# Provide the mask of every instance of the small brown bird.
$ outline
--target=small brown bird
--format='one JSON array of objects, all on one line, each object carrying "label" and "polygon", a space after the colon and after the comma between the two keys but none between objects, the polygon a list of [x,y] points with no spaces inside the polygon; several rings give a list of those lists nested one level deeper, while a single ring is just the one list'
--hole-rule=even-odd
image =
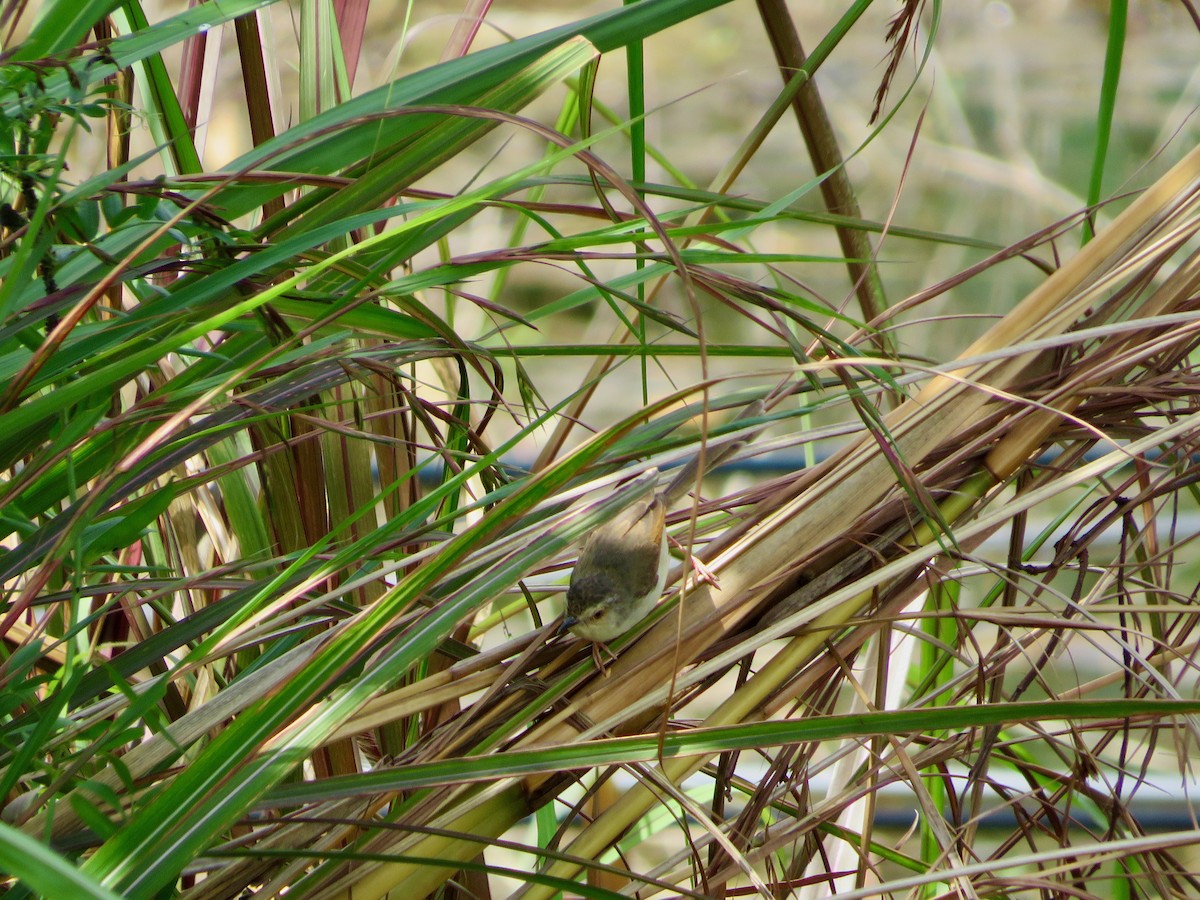
[{"label": "small brown bird", "polygon": [[[586,539],[573,572],[566,599],[566,614],[561,628],[600,645],[626,632],[648,615],[662,594],[668,571],[668,553],[665,517],[668,505],[686,494],[695,484],[700,464],[698,457],[688,462],[664,489],[622,511],[614,519],[599,526]],[[705,470],[710,469],[757,435],[757,431],[716,448],[710,448],[704,460]],[[744,419],[759,416],[764,408],[761,401],[755,401],[743,409],[736,418]]]},{"label": "small brown bird", "polygon": [[605,642],[619,636],[646,616],[662,594],[668,570],[668,551],[665,527],[666,502],[663,493],[657,493],[631,506],[593,531],[586,540],[574,569],[567,595],[567,612],[562,627],[587,640]]}]

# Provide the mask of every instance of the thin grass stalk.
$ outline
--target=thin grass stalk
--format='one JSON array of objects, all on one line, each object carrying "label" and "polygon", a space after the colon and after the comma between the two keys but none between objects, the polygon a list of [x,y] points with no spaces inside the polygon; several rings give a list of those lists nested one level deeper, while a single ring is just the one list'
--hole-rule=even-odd
[{"label": "thin grass stalk", "polygon": [[[1087,204],[1089,208],[1096,208],[1102,198],[1103,180],[1111,137],[1123,56],[1128,17],[1128,0],[1113,0],[1108,11],[1108,34],[1096,121],[1096,132],[1093,156],[1087,191]],[[1094,226],[1089,218],[1083,222],[1082,239],[1085,243],[1094,237]]]},{"label": "thin grass stalk", "polygon": [[[816,174],[823,175],[820,187],[825,206],[829,212],[861,220],[861,211],[850,180],[844,169],[844,162],[833,127],[822,102],[815,81],[810,78],[797,91],[792,101],[792,107]],[[875,260],[875,252],[866,233],[856,228],[840,225],[835,227],[845,258],[851,286],[858,298],[863,321],[871,322],[877,319],[887,307],[885,291]],[[776,0],[757,0],[757,6],[786,86],[794,73],[803,70],[806,58],[794,21],[785,4]],[[887,335],[876,335],[875,340],[880,355],[895,356]]]}]

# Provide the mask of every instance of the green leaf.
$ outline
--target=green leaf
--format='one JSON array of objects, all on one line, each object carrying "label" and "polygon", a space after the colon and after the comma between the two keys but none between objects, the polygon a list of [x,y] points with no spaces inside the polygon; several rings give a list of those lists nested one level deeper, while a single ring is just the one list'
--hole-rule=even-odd
[{"label": "green leaf", "polygon": [[377,772],[288,785],[270,791],[265,802],[285,806],[324,802],[344,797],[406,791],[429,787],[674,758],[774,747],[795,743],[886,735],[925,734],[938,729],[958,730],[1023,722],[1106,720],[1113,717],[1166,718],[1200,713],[1200,700],[1125,699],[1121,700],[1038,701],[836,715],[698,729],[665,734],[603,739],[523,751],[499,752],[387,769]]},{"label": "green leaf", "polygon": [[5,823],[0,823],[0,869],[14,876],[45,898],[79,898],[83,900],[120,900],[119,896],[105,888],[65,859],[39,842]]},{"label": "green leaf", "polygon": [[85,528],[81,544],[85,562],[91,562],[103,555],[114,552],[131,544],[142,537],[147,527],[165,512],[179,491],[178,486],[160,486],[159,488],[131,502],[122,505],[113,513],[103,517]]},{"label": "green leaf", "polygon": [[72,49],[82,40],[93,25],[111,12],[121,0],[50,0],[42,5],[39,17],[27,38],[12,50],[13,59],[28,61],[50,56]]}]

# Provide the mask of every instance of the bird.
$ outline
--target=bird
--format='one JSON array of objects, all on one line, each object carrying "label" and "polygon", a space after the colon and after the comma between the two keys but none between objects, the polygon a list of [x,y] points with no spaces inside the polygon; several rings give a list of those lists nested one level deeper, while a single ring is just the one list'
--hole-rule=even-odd
[{"label": "bird", "polygon": [[668,572],[668,545],[665,527],[666,501],[662,492],[656,493],[628,507],[611,520],[595,528],[585,541],[573,571],[567,594],[567,612],[560,630],[569,630],[579,637],[599,643],[607,642],[628,630],[648,614],[662,594]]},{"label": "bird", "polygon": [[[567,592],[565,617],[559,629],[593,642],[593,650],[604,649],[612,655],[605,644],[632,628],[649,614],[662,594],[667,578],[669,557],[665,518],[668,505],[686,494],[695,484],[701,465],[698,454],[662,489],[628,507],[611,520],[598,526],[586,538],[573,571]],[[716,448],[709,448],[703,461],[705,471],[712,468],[757,435],[756,431]],[[754,401],[742,410],[735,419],[752,418],[762,414],[762,401]],[[696,561],[692,561],[703,578],[714,580]]]}]

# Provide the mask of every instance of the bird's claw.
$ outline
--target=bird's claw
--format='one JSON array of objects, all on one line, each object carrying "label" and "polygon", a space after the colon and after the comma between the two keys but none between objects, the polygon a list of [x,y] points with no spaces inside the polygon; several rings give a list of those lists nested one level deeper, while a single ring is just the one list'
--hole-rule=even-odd
[{"label": "bird's claw", "polygon": [[611,661],[615,662],[618,656],[603,642],[597,641],[592,643],[592,656],[602,676],[606,678],[609,677],[609,672],[603,660],[601,653],[607,654]]},{"label": "bird's claw", "polygon": [[718,576],[704,565],[704,563],[695,556],[691,556],[691,564],[697,583],[707,583],[718,590],[720,586]]}]

